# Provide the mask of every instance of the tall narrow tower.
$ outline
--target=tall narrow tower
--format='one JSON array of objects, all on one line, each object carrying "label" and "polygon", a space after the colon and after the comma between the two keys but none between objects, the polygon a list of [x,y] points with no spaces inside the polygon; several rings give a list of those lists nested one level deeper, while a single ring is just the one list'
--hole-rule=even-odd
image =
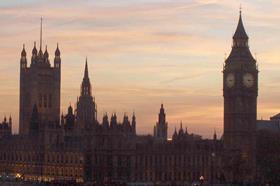
[{"label": "tall narrow tower", "polygon": [[20,109],[19,113],[20,117],[19,129],[19,133],[23,135],[29,134],[30,125],[33,108],[36,104],[41,123],[52,122],[59,122],[60,108],[60,96],[61,74],[61,65],[60,52],[58,47],[55,54],[54,66],[52,67],[49,60],[49,54],[46,47],[44,54],[42,48],[42,20],[41,18],[40,40],[39,53],[36,47],[36,43],[34,43],[34,47],[32,51],[32,54],[30,67],[28,67],[25,46],[24,46],[21,54],[20,65]]},{"label": "tall narrow tower", "polygon": [[81,86],[80,96],[78,100],[77,107],[77,120],[78,128],[82,128],[82,129],[91,127],[96,121],[97,115],[96,105],[92,95],[92,88],[89,77],[88,72],[88,68],[87,61],[86,59],[84,74],[83,80]]},{"label": "tall narrow tower", "polygon": [[159,140],[160,141],[166,141],[167,139],[167,135],[168,125],[166,121],[166,116],[165,111],[162,103],[161,105],[160,112],[158,116],[158,122],[157,122],[155,127],[154,128],[154,135],[155,139]]},{"label": "tall narrow tower", "polygon": [[225,61],[225,65],[223,71],[223,84],[224,106],[224,146],[225,150],[224,165],[227,181],[245,181],[243,180],[253,181],[255,173],[255,147],[256,149],[255,141],[257,109],[258,83],[258,71],[256,61],[251,54],[248,44],[249,39],[243,25],[241,11],[240,12],[238,25],[233,38],[233,43],[231,53]]}]

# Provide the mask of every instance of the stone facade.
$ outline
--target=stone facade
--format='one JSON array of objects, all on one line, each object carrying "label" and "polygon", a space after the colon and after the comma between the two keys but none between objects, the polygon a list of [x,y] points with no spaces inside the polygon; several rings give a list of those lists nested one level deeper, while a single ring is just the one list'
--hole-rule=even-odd
[{"label": "stone facade", "polygon": [[32,51],[31,63],[28,68],[27,61],[27,57],[26,52],[24,46],[21,54],[20,65],[20,103],[19,134],[25,135],[29,133],[29,129],[30,119],[33,107],[36,105],[40,113],[41,120],[52,122],[59,122],[60,108],[61,66],[60,52],[58,46],[55,53],[54,66],[52,67],[49,60],[49,54],[46,47],[45,51],[43,54],[41,43],[40,46],[39,52],[37,52],[36,43],[34,43],[34,47]]}]

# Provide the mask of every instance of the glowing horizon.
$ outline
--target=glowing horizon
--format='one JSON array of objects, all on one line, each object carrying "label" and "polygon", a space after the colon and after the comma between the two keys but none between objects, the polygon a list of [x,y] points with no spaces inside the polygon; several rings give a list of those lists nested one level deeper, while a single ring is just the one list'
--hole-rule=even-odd
[{"label": "glowing horizon", "polygon": [[[23,42],[25,46],[29,65],[34,40],[39,41],[40,28],[40,17],[44,17],[43,32],[43,46],[47,44],[52,65],[57,41],[61,50],[62,62],[61,111],[65,113],[70,103],[74,105],[79,95],[86,55],[88,59],[90,80],[93,86],[93,94],[96,98],[99,122],[104,112],[116,112],[120,122],[125,112],[131,116],[135,110],[137,121],[137,134],[152,134],[161,102],[165,106],[169,128],[169,137],[173,132],[176,125],[179,129],[181,120],[189,132],[198,134],[208,138],[212,137],[215,128],[220,138],[223,130],[222,70],[225,53],[229,54],[232,42],[231,38],[236,28],[239,14],[239,3],[223,0],[219,1],[213,0],[166,0],[162,1],[156,0],[121,0],[117,2],[110,0],[99,2],[85,1],[68,1],[64,0],[50,3],[45,0],[37,1],[32,0],[0,2],[0,22],[2,26],[0,33],[1,74],[0,78],[2,85],[0,89],[0,117],[13,115],[13,132],[18,131],[19,93],[19,61]],[[280,65],[278,61],[279,42],[277,22],[279,18],[277,7],[280,3],[272,0],[265,3],[250,0],[243,4],[243,22],[250,39],[249,43],[251,51],[257,59],[260,72],[258,106],[258,118],[267,118],[279,112],[278,105],[276,101],[280,92],[279,83],[280,76],[278,72]]]}]

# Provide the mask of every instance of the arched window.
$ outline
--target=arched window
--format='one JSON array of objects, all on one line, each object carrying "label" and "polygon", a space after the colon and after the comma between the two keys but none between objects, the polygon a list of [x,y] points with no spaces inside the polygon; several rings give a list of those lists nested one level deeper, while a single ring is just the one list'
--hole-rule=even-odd
[{"label": "arched window", "polygon": [[42,107],[42,94],[39,94],[39,107]]},{"label": "arched window", "polygon": [[52,96],[53,95],[49,94],[49,98],[48,103],[49,101],[48,105],[50,109],[52,106]]}]

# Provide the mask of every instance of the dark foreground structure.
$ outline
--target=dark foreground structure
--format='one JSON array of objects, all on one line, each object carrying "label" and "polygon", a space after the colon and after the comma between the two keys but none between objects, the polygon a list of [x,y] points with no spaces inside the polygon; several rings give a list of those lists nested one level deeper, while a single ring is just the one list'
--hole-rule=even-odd
[{"label": "dark foreground structure", "polygon": [[[43,53],[41,44],[38,52],[35,43],[32,52],[31,63],[28,67],[25,47],[22,51],[20,62],[20,114],[19,135],[12,135],[11,131],[12,119],[5,119],[0,126],[0,172],[15,175],[26,180],[59,181],[63,182],[70,181],[91,183],[97,185],[119,184],[136,185],[188,185],[196,181],[212,184],[217,183],[253,183],[257,181],[276,180],[267,175],[266,163],[262,157],[256,154],[274,153],[271,149],[257,151],[257,119],[258,72],[256,61],[251,55],[248,44],[248,37],[245,31],[240,13],[239,23],[233,38],[232,51],[227,59],[223,70],[224,120],[224,133],[221,139],[217,139],[217,135],[213,134],[213,139],[202,139],[199,135],[192,134],[181,126],[179,130],[175,130],[172,139],[168,140],[167,135],[168,126],[163,105],[161,105],[157,123],[154,128],[154,135],[140,136],[136,134],[136,117],[133,113],[130,119],[125,113],[121,123],[114,112],[110,117],[105,113],[101,122],[97,120],[97,108],[93,94],[86,60],[83,80],[82,81],[80,95],[74,108],[70,105],[66,115],[60,115],[61,56],[58,45],[55,53],[54,63],[51,67],[47,48]],[[279,164],[274,169],[279,172]],[[277,138],[266,138],[273,141]],[[256,160],[261,163],[257,165]],[[277,162],[277,158],[272,163]]]}]

